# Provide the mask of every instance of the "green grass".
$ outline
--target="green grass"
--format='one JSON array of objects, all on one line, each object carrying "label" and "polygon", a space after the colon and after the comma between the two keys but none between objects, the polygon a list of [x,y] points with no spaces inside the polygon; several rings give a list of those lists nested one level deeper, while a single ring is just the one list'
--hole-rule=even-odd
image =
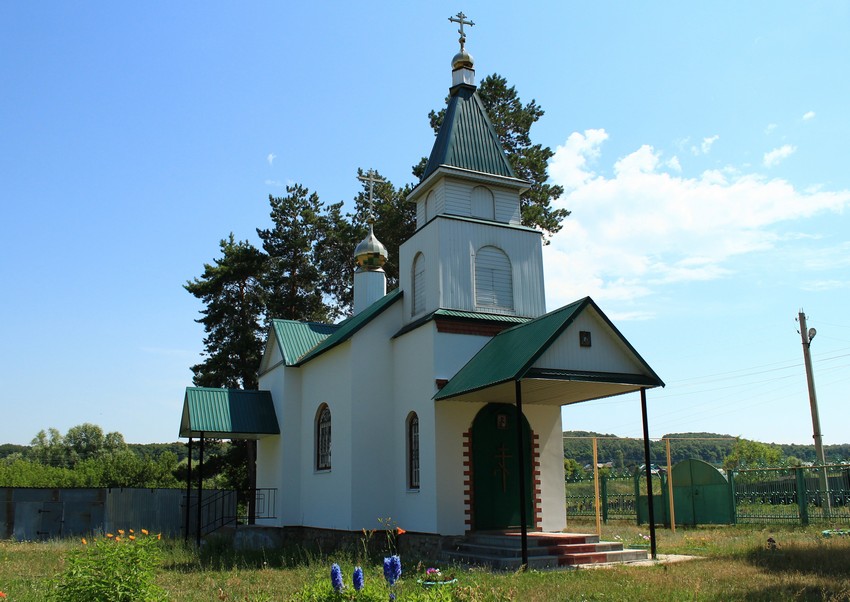
[{"label": "green grass", "polygon": [[[555,600],[586,601],[647,600],[765,601],[806,600],[850,601],[850,537],[822,538],[821,527],[767,526],[748,525],[658,530],[658,554],[680,554],[700,556],[700,560],[650,566],[620,566],[605,569],[495,574],[485,570],[453,569],[460,583],[452,589],[455,599],[467,602],[514,600],[547,602]],[[164,561],[157,574],[157,583],[169,593],[169,599],[188,602],[221,600],[251,602],[289,600],[308,585],[317,581],[328,582],[330,562],[340,562],[349,585],[354,559],[344,554],[321,558],[297,549],[271,550],[240,554],[221,546],[206,548],[201,556],[180,542],[165,542]],[[51,587],[51,579],[62,570],[68,551],[81,544],[75,540],[38,543],[0,542],[0,590],[8,595],[7,602],[43,601]],[[639,543],[647,530],[628,523],[603,525],[603,540],[619,539],[628,545]],[[415,562],[403,557],[405,573],[398,587],[398,601],[419,597],[421,589],[412,577]],[[380,580],[380,565],[366,565],[367,580]],[[594,532],[594,524],[570,524],[571,531]],[[773,537],[779,544],[777,551],[766,550],[767,537]]]}]

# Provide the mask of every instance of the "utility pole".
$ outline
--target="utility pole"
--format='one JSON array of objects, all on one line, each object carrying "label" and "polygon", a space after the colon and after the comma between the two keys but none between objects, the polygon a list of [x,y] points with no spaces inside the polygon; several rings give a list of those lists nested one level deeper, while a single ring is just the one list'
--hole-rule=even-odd
[{"label": "utility pole", "polygon": [[813,436],[816,454],[816,460],[820,467],[820,488],[825,498],[823,509],[825,518],[829,518],[831,508],[831,504],[825,458],[822,442],[822,438],[813,373],[810,352],[811,341],[816,336],[816,328],[807,329],[806,316],[802,309],[798,312],[798,319],[803,348],[804,362],[806,371],[809,397],[813,427]]}]

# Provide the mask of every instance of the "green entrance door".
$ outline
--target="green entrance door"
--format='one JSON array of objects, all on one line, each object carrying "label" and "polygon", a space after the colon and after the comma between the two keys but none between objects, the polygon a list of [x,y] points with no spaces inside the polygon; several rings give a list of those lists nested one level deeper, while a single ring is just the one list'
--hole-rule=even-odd
[{"label": "green entrance door", "polygon": [[[478,530],[497,530],[520,527],[519,488],[519,470],[517,448],[517,412],[515,406],[507,404],[489,404],[481,410],[473,421],[472,434],[472,453],[474,528]],[[531,451],[531,434],[529,425],[523,416],[522,422],[525,464],[526,522],[528,527],[533,525]]]}]

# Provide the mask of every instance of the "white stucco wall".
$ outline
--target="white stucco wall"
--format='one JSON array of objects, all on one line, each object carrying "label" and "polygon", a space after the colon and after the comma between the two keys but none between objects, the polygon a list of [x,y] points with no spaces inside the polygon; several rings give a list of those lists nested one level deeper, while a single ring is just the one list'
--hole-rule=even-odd
[{"label": "white stucco wall", "polygon": [[563,436],[560,406],[525,404],[522,409],[533,432],[539,436],[539,458],[541,466],[541,501],[542,517],[541,530],[546,531],[563,531],[566,525],[564,477],[563,448]]},{"label": "white stucco wall", "polygon": [[301,374],[298,368],[288,368],[281,364],[259,377],[259,388],[271,392],[281,435],[261,438],[257,444],[257,488],[276,488],[276,519],[271,519],[260,523],[280,526],[294,523],[300,516],[300,474],[301,454],[300,443],[302,438],[300,429],[301,417],[301,406],[299,402],[301,391]]},{"label": "white stucco wall", "polygon": [[[395,401],[391,424],[394,437],[392,454],[395,460],[392,471],[393,479],[394,508],[392,517],[400,526],[409,531],[428,533],[437,533],[436,511],[437,481],[434,434],[436,427],[433,396],[436,391],[434,372],[434,323],[430,322],[393,340],[394,367],[393,382],[393,394]],[[413,410],[419,418],[420,448],[420,488],[415,490],[408,489],[406,425],[407,417]]]},{"label": "white stucco wall", "polygon": [[[352,469],[351,410],[351,341],[341,344],[299,368],[302,372],[302,410],[300,420],[300,430],[304,435],[300,444],[301,461],[299,469],[301,480],[301,494],[300,515],[292,524],[333,529],[351,530],[351,473]],[[331,450],[331,470],[316,471],[315,455],[315,422],[318,409],[323,402],[330,408],[332,425]]]},{"label": "white stucco wall", "polygon": [[485,404],[463,402],[441,401],[435,404],[437,429],[436,437],[437,469],[439,476],[437,487],[438,496],[437,505],[437,531],[444,535],[463,535],[468,529],[466,522],[464,488],[464,466],[463,433],[469,429],[476,414]]},{"label": "white stucco wall", "polygon": [[396,371],[392,337],[401,326],[402,303],[396,302],[352,337],[350,357],[352,366],[351,397],[354,405],[351,410],[351,447],[348,451],[352,458],[351,473],[351,523],[353,530],[379,528],[379,518],[396,518],[394,493],[404,481],[397,478],[395,467],[404,464],[403,442],[404,424],[398,422],[395,411],[398,401],[394,396],[394,385],[392,374]]}]

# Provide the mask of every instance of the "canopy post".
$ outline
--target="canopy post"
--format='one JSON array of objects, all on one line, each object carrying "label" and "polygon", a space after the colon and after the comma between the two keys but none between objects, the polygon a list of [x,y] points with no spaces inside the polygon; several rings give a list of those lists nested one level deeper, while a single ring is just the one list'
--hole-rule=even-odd
[{"label": "canopy post", "polygon": [[202,512],[203,473],[204,451],[204,433],[202,430],[200,434],[199,458],[198,481],[197,510],[197,522],[196,543],[199,549],[200,548],[201,542]]},{"label": "canopy post", "polygon": [[653,560],[657,559],[656,546],[656,537],[652,482],[651,477],[651,459],[647,411],[646,394],[646,389],[642,387],[640,390],[644,446],[645,468],[645,473],[647,485],[647,492],[651,553],[651,557]]},{"label": "canopy post", "polygon": [[517,435],[518,449],[517,456],[519,467],[518,471],[519,483],[520,516],[521,528],[521,538],[522,570],[526,570],[528,565],[528,541],[526,507],[525,474],[525,460],[523,430],[524,417],[522,407],[522,401],[521,382],[518,378],[515,382],[515,394],[517,413]]},{"label": "canopy post", "polygon": [[188,464],[186,486],[185,526],[184,527],[184,542],[187,543],[188,541],[190,526],[191,492],[192,486],[192,446],[193,440],[190,435],[188,443]]}]

